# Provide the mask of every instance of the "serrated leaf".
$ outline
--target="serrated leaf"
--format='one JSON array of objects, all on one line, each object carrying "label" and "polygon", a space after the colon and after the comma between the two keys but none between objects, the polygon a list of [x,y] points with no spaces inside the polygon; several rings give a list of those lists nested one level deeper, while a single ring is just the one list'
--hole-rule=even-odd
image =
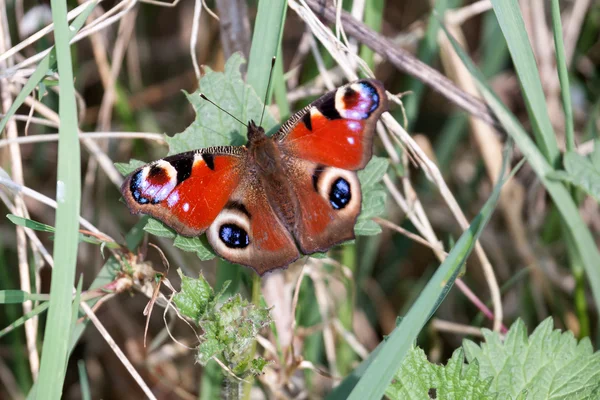
[{"label": "serrated leaf", "polygon": [[135,159],[131,159],[128,163],[114,163],[115,168],[124,176],[128,175],[140,167],[146,164],[146,162],[139,160]]},{"label": "serrated leaf", "polygon": [[426,399],[433,398],[443,400],[457,399],[466,400],[495,399],[496,395],[489,391],[490,379],[483,380],[479,378],[479,366],[475,363],[463,367],[464,357],[462,349],[456,349],[446,366],[438,365],[430,363],[422,349],[413,347],[409,352],[396,373],[393,381],[386,391],[386,396],[392,400],[409,399]]},{"label": "serrated leaf", "polygon": [[590,159],[592,163],[597,170],[600,170],[600,140],[596,139],[595,141],[594,139],[594,149],[590,155]]},{"label": "serrated leaf", "polygon": [[381,181],[387,170],[389,166],[389,161],[385,158],[374,156],[363,170],[358,171],[358,175],[361,186],[363,193],[373,185]]},{"label": "serrated leaf", "polygon": [[216,256],[211,247],[202,238],[198,237],[186,237],[178,235],[177,236],[174,241],[174,246],[185,251],[191,252],[195,252],[199,259],[203,261],[210,260]]},{"label": "serrated leaf", "polygon": [[[591,158],[589,159],[575,152],[567,152],[564,156],[564,163],[565,171],[556,171],[549,174],[548,177],[554,179],[565,181],[571,183],[584,191],[589,195],[593,197],[596,201],[600,202],[600,166],[594,164]],[[599,157],[595,155],[593,157]]]},{"label": "serrated leaf", "polygon": [[226,346],[220,342],[215,338],[211,338],[204,341],[199,345],[197,355],[197,360],[201,365],[205,366],[212,357],[221,353],[222,353]]},{"label": "serrated leaf", "polygon": [[181,278],[181,290],[173,296],[173,301],[181,313],[195,321],[198,321],[207,311],[207,309],[214,297],[214,292],[212,288],[205,279],[201,273],[197,279],[195,279],[185,276],[179,269],[178,272]]},{"label": "serrated leaf", "polygon": [[371,236],[379,234],[382,231],[378,224],[370,220],[374,217],[382,215],[385,210],[385,204],[387,193],[379,183],[385,174],[389,166],[388,160],[384,158],[374,156],[364,169],[358,172],[358,176],[361,183],[362,198],[361,211],[354,229],[355,235]]},{"label": "serrated leaf", "polygon": [[[205,74],[201,77],[198,90],[191,94],[186,94],[196,113],[196,120],[182,132],[166,139],[169,146],[169,155],[205,147],[227,145],[243,145],[246,140],[246,128],[233,118],[206,101],[200,98],[199,94],[202,93],[213,102],[245,123],[250,120],[254,120],[259,123],[264,106],[261,98],[257,96],[252,87],[244,82],[239,67],[246,62],[240,53],[234,53],[226,62],[224,72],[217,72],[205,67]],[[266,132],[273,128],[277,123],[267,110],[264,116],[262,124]]]},{"label": "serrated leaf", "polygon": [[144,231],[156,236],[169,238],[173,239],[177,236],[176,232],[159,221],[154,219],[150,218],[147,223],[144,227]]},{"label": "serrated leaf", "polygon": [[[471,341],[465,340],[463,344],[467,360],[472,363],[475,359],[480,363],[480,378],[493,378],[491,390],[500,394],[498,400],[519,398],[536,399],[591,399],[594,392],[600,390],[600,353],[594,353],[589,339],[582,339],[579,344],[571,332],[562,333],[558,330],[553,330],[552,318],[548,318],[539,325],[529,337],[524,323],[520,320],[514,323],[507,334],[505,340],[501,341],[498,334],[485,329],[483,331],[485,343],[478,345]],[[522,393],[527,391],[527,397]]]},{"label": "serrated leaf", "polygon": [[382,232],[381,227],[377,223],[372,220],[368,219],[358,220],[354,228],[355,235],[360,236],[373,236],[378,234]]},{"label": "serrated leaf", "polygon": [[370,219],[376,216],[380,216],[385,210],[385,205],[387,194],[381,186],[377,184],[364,194],[364,196],[361,207],[361,213],[359,216],[359,220]]}]

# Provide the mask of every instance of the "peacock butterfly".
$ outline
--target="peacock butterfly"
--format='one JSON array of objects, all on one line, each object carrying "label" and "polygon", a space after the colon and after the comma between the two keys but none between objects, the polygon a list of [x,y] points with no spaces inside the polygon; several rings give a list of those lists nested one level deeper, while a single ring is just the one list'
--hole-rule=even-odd
[{"label": "peacock butterfly", "polygon": [[354,238],[354,226],[361,209],[361,190],[356,171],[364,168],[372,157],[372,146],[376,122],[388,106],[384,86],[378,80],[366,79],[348,84],[326,94],[295,114],[272,136],[267,136],[263,128],[250,121],[247,128],[248,143],[244,146],[224,146],[204,148],[167,157],[141,167],[127,177],[120,190],[132,214],[147,214],[163,222],[181,235],[192,237],[206,233],[209,242],[218,255],[231,262],[251,267],[260,275],[288,265],[302,255],[325,251],[337,244]]}]

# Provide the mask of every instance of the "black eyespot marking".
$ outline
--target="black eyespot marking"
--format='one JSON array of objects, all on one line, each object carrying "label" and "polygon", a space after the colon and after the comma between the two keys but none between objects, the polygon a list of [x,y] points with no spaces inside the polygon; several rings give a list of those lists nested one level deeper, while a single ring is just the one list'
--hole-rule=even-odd
[{"label": "black eyespot marking", "polygon": [[247,209],[244,204],[236,201],[229,201],[225,206],[226,209],[233,209],[239,211],[244,214],[249,218],[251,218],[251,214],[250,213]]},{"label": "black eyespot marking", "polygon": [[334,209],[339,210],[345,208],[348,204],[352,198],[351,189],[349,182],[343,178],[339,177],[332,185],[329,195],[329,199]]},{"label": "black eyespot marking", "polygon": [[317,108],[321,114],[325,116],[329,120],[341,119],[342,118],[340,114],[336,108],[335,101],[335,97],[334,95],[330,97],[325,99],[322,103],[317,106]]},{"label": "black eyespot marking", "polygon": [[245,230],[234,224],[229,223],[221,226],[219,230],[219,236],[221,240],[227,247],[235,249],[242,249],[248,246],[250,242],[248,235]]},{"label": "black eyespot marking", "polygon": [[148,178],[152,178],[160,176],[160,175],[165,173],[163,168],[161,167],[157,164],[154,164],[150,169],[148,173]]},{"label": "black eyespot marking", "polygon": [[177,172],[177,184],[181,183],[185,180],[190,177],[192,170],[193,163],[194,159],[193,157],[186,156],[173,160],[169,161],[174,168]]},{"label": "black eyespot marking", "polygon": [[143,170],[139,170],[139,171],[135,173],[132,177],[130,181],[130,191],[135,201],[142,205],[146,204],[150,201],[142,196],[142,193],[140,187],[141,176]]},{"label": "black eyespot marking", "polygon": [[347,101],[359,96],[358,92],[357,92],[349,86],[347,86],[344,93],[344,101]]},{"label": "black eyespot marking", "polygon": [[214,162],[214,156],[213,154],[203,153],[201,155],[208,168],[214,171],[215,167]]},{"label": "black eyespot marking", "polygon": [[310,110],[302,117],[302,121],[306,127],[309,131],[312,131],[312,126]]},{"label": "black eyespot marking", "polygon": [[318,186],[319,180],[321,175],[325,169],[325,167],[321,165],[318,165],[315,169],[313,173],[312,178],[313,187],[316,192],[318,192]]}]

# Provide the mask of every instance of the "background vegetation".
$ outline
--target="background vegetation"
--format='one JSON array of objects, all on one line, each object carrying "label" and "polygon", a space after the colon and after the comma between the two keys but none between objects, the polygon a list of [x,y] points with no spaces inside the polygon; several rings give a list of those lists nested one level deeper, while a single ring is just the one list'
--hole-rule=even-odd
[{"label": "background vegetation", "polygon": [[[600,4],[591,1],[443,0],[420,2],[396,0],[178,1],[139,0],[36,3],[0,0],[0,85],[2,104],[0,151],[0,397],[13,398],[245,398],[455,398],[600,398],[599,308],[600,300],[600,147],[597,143],[600,106]],[[360,177],[366,195],[355,241],[258,279],[254,272],[216,259],[204,240],[181,238],[155,221],[130,215],[118,194],[123,175],[137,165],[191,148],[217,144],[243,144],[244,129],[196,96],[200,90],[240,119],[261,113],[272,57],[277,54],[267,125],[272,126],[339,84],[369,75],[381,80],[389,91],[392,107],[379,126],[374,159]],[[243,90],[245,102],[228,97]]]}]

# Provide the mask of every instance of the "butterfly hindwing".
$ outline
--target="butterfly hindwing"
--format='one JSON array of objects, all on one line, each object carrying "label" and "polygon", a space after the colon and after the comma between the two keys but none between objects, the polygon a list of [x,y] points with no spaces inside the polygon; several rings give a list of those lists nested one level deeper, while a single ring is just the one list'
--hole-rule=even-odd
[{"label": "butterfly hindwing", "polygon": [[246,155],[242,148],[230,147],[215,147],[173,155],[146,165],[140,168],[127,177],[121,188],[124,199],[131,212],[147,214],[163,222],[180,234],[186,236],[198,236],[206,230],[226,204],[230,196],[238,186],[246,166]]},{"label": "butterfly hindwing", "polygon": [[292,236],[270,205],[267,194],[258,176],[249,173],[243,179],[241,184],[230,197],[228,202],[207,231],[207,238],[214,250],[222,257],[232,262],[248,266],[252,268],[261,275],[273,269],[286,266],[297,259],[300,255]]},{"label": "butterfly hindwing", "polygon": [[326,166],[304,160],[296,159],[289,161],[295,164],[287,170],[295,173],[289,180],[298,198],[298,206],[293,231],[297,243],[302,253],[307,254],[325,251],[337,244],[354,238],[354,226],[361,209],[361,192],[358,177],[355,172],[333,167]]},{"label": "butterfly hindwing", "polygon": [[358,170],[364,168],[372,156],[372,146],[376,123],[383,112],[388,110],[387,98],[382,83],[376,80],[365,79],[346,85],[326,94],[294,115],[285,123],[281,127],[274,138],[279,144],[283,152],[291,156],[323,165],[350,170]]}]

